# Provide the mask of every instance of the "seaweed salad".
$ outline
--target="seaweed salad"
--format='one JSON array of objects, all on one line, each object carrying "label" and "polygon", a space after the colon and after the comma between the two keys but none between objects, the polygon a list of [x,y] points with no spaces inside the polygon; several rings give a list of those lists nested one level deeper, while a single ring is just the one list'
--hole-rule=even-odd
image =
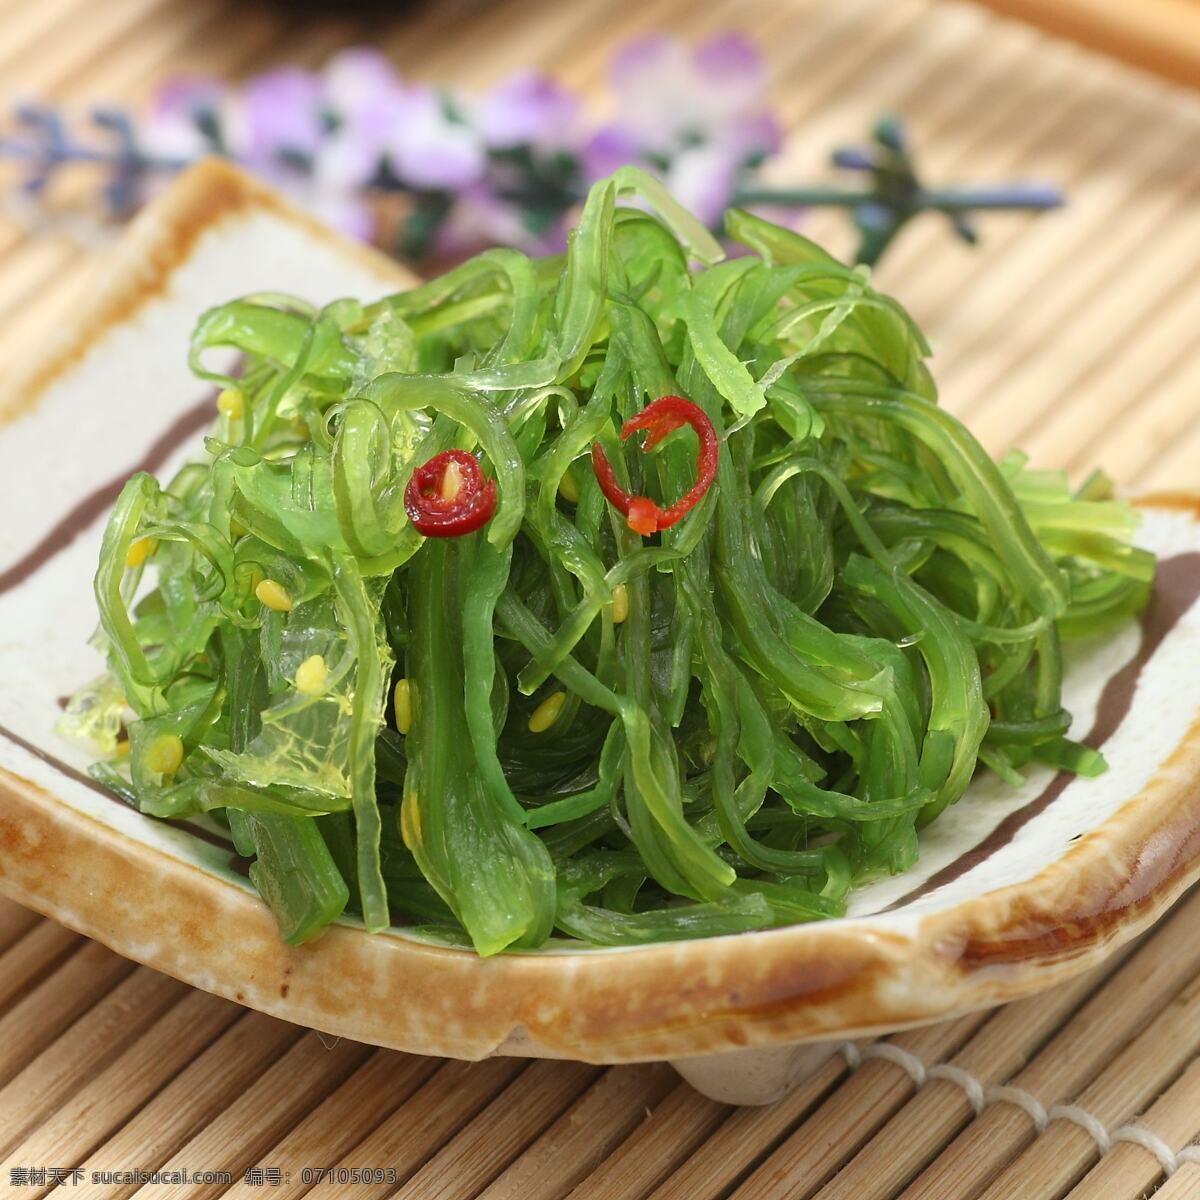
[{"label": "seaweed salad", "polygon": [[128,480],[106,525],[95,586],[107,672],[71,700],[64,727],[101,748],[94,776],[146,815],[217,822],[229,835],[287,942],[305,942],[344,914],[374,932],[397,924],[488,955],[563,938],[610,946],[733,933],[840,915],[854,886],[914,864],[920,832],[985,769],[1017,784],[1033,762],[1090,776],[1105,770],[1100,754],[1070,740],[1061,694],[1063,640],[1108,631],[1147,602],[1155,560],[1131,543],[1137,517],[1098,472],[1073,491],[1061,473],[1034,471],[1014,452],[997,463],[936,399],[923,336],[900,306],[803,236],[736,209],[725,216],[726,250],[651,178],[628,167],[592,187],[564,255],[537,259],[495,248],[422,285],[368,304],[345,298],[320,309],[290,295],[249,295],[203,313],[192,337],[191,369],[220,390],[205,453],[163,486],[145,472]]}]

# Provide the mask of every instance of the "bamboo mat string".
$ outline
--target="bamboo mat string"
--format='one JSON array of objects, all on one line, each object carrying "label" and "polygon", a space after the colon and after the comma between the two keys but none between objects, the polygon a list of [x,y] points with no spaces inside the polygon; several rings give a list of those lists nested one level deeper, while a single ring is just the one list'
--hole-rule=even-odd
[{"label": "bamboo mat string", "polygon": [[838,1048],[852,1071],[857,1070],[867,1059],[876,1058],[894,1063],[908,1074],[919,1089],[931,1080],[940,1079],[953,1083],[962,1090],[975,1116],[979,1116],[987,1105],[995,1103],[1011,1104],[1019,1108],[1029,1116],[1037,1133],[1041,1135],[1054,1120],[1066,1120],[1076,1124],[1092,1137],[1100,1154],[1105,1155],[1122,1143],[1138,1144],[1156,1158],[1168,1177],[1185,1162],[1200,1161],[1200,1145],[1185,1148],[1177,1153],[1152,1128],[1137,1122],[1126,1123],[1111,1132],[1099,1118],[1079,1105],[1061,1104],[1046,1108],[1033,1093],[1016,1086],[988,1086],[965,1069],[946,1063],[928,1066],[916,1056],[890,1043],[874,1043],[861,1048],[853,1042],[844,1042]]},{"label": "bamboo mat string", "polygon": [[1035,1140],[982,1194],[985,1200],[1009,1200],[1013,1194],[1063,1191],[1074,1185],[1091,1168],[1097,1156],[1105,1151],[1108,1127],[1128,1123],[1138,1110],[1167,1088],[1193,1056],[1200,1037],[1200,975],[1109,1062],[1097,1078],[1058,1113],[1066,1120],[1055,1120],[1055,1109],[1049,1110],[1050,1121],[1044,1134]]}]

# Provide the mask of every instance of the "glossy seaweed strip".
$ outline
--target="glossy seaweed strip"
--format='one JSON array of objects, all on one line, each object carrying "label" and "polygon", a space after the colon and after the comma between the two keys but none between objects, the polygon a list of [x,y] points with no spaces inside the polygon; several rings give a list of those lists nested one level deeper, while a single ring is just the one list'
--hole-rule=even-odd
[{"label": "glossy seaweed strip", "polygon": [[[538,947],[555,935],[614,946],[729,933],[839,915],[854,885],[913,865],[920,828],[961,797],[980,768],[1015,782],[1034,761],[1094,775],[1104,760],[1072,741],[1061,700],[1062,640],[1105,632],[1141,609],[1153,580],[1154,558],[1132,545],[1136,517],[1098,474],[1073,493],[1061,473],[1033,471],[1019,454],[996,463],[936,400],[923,337],[900,306],[802,236],[735,209],[725,232],[748,253],[733,258],[653,181],[629,168],[594,186],[563,256],[534,261],[512,250],[489,251],[414,289],[367,304],[247,295],[202,315],[192,344],[193,369],[225,388],[204,455],[164,486],[143,473],[125,485],[106,528],[95,585],[108,671],[73,698],[63,725],[101,748],[96,774],[149,814],[217,819],[229,828],[286,940],[304,941],[346,911],[374,931],[396,922],[485,954]],[[644,454],[619,426],[661,395],[682,395],[704,411],[719,441],[716,482],[681,521],[642,538],[602,496],[590,460],[598,441],[620,487],[667,506],[695,482],[697,435],[684,425]],[[425,539],[409,524],[404,495],[415,468],[451,448],[476,455],[497,496],[490,520],[465,536]],[[236,376],[207,368],[213,350],[240,356]]]}]

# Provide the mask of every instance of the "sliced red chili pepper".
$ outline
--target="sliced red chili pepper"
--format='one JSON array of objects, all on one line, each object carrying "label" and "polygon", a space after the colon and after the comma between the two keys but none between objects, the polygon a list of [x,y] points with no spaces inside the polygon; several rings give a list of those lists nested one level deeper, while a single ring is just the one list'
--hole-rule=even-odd
[{"label": "sliced red chili pepper", "polygon": [[426,537],[447,537],[460,536],[477,530],[491,518],[496,506],[495,482],[485,478],[475,457],[463,450],[451,449],[437,455],[415,469],[404,493],[405,509],[415,529]]},{"label": "sliced red chili pepper", "polygon": [[673,431],[688,423],[696,432],[699,443],[696,464],[696,481],[686,493],[665,509],[647,497],[629,494],[621,488],[600,444],[594,443],[592,449],[593,468],[602,492],[612,505],[625,516],[630,528],[643,536],[670,527],[698,503],[711,485],[716,475],[719,446],[714,426],[700,407],[680,396],[670,395],[655,400],[624,423],[619,431],[622,441],[641,429],[647,433],[641,449],[647,452]]}]

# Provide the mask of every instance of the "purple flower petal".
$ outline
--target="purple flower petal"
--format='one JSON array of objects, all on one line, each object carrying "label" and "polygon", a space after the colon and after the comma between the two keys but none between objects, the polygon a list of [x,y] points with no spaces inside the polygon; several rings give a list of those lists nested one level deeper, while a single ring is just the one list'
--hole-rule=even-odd
[{"label": "purple flower petal", "polygon": [[360,47],[342,51],[328,62],[322,73],[322,107],[337,118],[339,128],[329,137],[338,144],[331,151],[331,168],[348,182],[357,177],[364,183],[374,176],[408,103],[408,95],[390,61],[378,51]]},{"label": "purple flower petal", "polygon": [[219,103],[224,93],[222,85],[215,77],[200,75],[184,75],[167,80],[158,90],[151,101],[149,112],[152,117],[161,117],[182,115],[190,117],[198,112],[213,108]]},{"label": "purple flower petal", "polygon": [[625,42],[610,59],[609,76],[614,89],[619,93],[623,88],[646,78],[678,53],[678,41],[664,34],[652,34]]},{"label": "purple flower petal", "polygon": [[630,43],[615,55],[611,69],[611,81],[617,104],[616,123],[645,150],[657,154],[668,154],[686,140],[687,132],[703,105],[702,93],[691,56],[678,40],[657,35]]},{"label": "purple flower petal", "polygon": [[571,136],[579,115],[579,101],[549,77],[533,72],[524,72],[502,82],[482,102],[476,115],[477,125],[486,144],[502,149],[531,145],[544,149],[557,149],[571,144]]},{"label": "purple flower petal", "polygon": [[360,136],[352,126],[344,126],[326,137],[313,159],[313,173],[318,185],[333,190],[354,191],[366,187],[377,175],[382,155],[378,143]]},{"label": "purple flower petal", "polygon": [[155,95],[141,124],[140,139],[144,149],[160,157],[186,160],[197,157],[211,150],[210,139],[200,130],[199,119],[202,114],[215,114],[220,124],[228,116],[229,98],[219,82],[212,78],[200,76],[182,76],[168,81]]},{"label": "purple flower petal", "polygon": [[582,163],[585,180],[590,183],[610,174],[621,166],[640,162],[640,144],[634,136],[620,126],[610,125],[598,129],[582,148]]},{"label": "purple flower petal", "polygon": [[322,104],[343,119],[351,119],[373,110],[395,104],[402,93],[401,81],[393,64],[382,52],[368,47],[353,47],[341,51],[327,62],[321,73]]},{"label": "purple flower petal", "polygon": [[708,226],[716,227],[732,200],[739,162],[738,157],[719,145],[691,147],[676,156],[667,174],[666,184],[673,196]]},{"label": "purple flower petal", "polygon": [[722,133],[720,143],[738,155],[743,162],[777,153],[781,146],[782,136],[778,123],[769,112],[762,111],[735,118]]},{"label": "purple flower petal", "polygon": [[751,79],[760,87],[763,68],[763,60],[756,46],[741,34],[734,32],[728,32],[713,37],[699,46],[695,54],[695,61],[700,72],[711,79]]},{"label": "purple flower petal", "polygon": [[322,82],[314,75],[297,67],[282,67],[252,78],[243,90],[243,131],[242,154],[252,166],[277,160],[289,154],[310,155],[315,152],[323,133],[320,108]]},{"label": "purple flower petal", "polygon": [[691,51],[677,40],[659,35],[642,39],[624,48],[614,59],[611,75],[618,108],[615,121],[645,154],[668,159],[692,145],[710,143],[725,145],[750,159],[768,153],[777,145],[778,132],[765,107],[763,96],[764,72],[758,50],[740,34],[725,34],[713,38]]},{"label": "purple flower petal", "polygon": [[697,93],[709,121],[715,126],[760,112],[764,103],[765,76],[762,60],[756,48],[738,34],[728,34],[714,38],[697,48],[693,56]]},{"label": "purple flower petal", "polygon": [[387,144],[389,157],[396,174],[409,186],[428,189],[459,189],[478,182],[483,176],[486,166],[486,154],[477,133],[467,125],[452,120],[446,115],[440,97],[430,89],[409,93],[403,106],[397,112]]},{"label": "purple flower petal", "polygon": [[477,184],[463,190],[446,218],[437,229],[434,240],[434,253],[439,257],[454,259],[468,256],[490,245],[501,244],[513,245],[518,243],[524,233],[519,210],[496,196],[484,184]]},{"label": "purple flower petal", "polygon": [[433,251],[436,257],[447,260],[462,259],[487,247],[499,244],[512,246],[530,254],[547,254],[561,251],[566,245],[567,214],[548,229],[536,233],[530,230],[519,207],[499,197],[484,183],[466,189],[460,194],[447,217],[438,228],[434,236]]}]

